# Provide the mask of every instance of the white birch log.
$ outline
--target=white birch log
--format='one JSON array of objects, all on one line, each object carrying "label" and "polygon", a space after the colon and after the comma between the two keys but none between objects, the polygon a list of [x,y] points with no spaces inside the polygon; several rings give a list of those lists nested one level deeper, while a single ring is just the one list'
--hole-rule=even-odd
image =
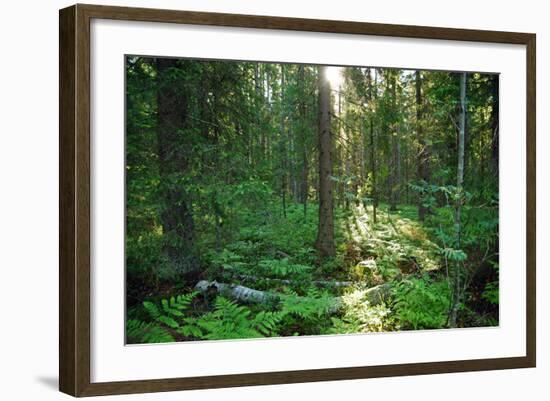
[{"label": "white birch log", "polygon": [[214,281],[201,280],[195,285],[195,290],[202,292],[205,292],[214,287],[221,295],[233,298],[244,302],[257,303],[265,302],[269,300],[275,300],[280,299],[278,295],[263,291],[257,290],[240,285],[221,283]]},{"label": "white birch log", "polygon": [[[281,298],[279,294],[257,290],[240,285],[221,283],[214,281],[201,280],[196,284],[195,289],[200,292],[205,292],[214,287],[221,295],[235,299],[243,302],[256,303],[260,303],[268,301],[276,301]],[[372,305],[377,305],[387,300],[391,297],[391,286],[388,282],[368,289],[365,293],[366,300]],[[341,297],[334,297],[334,306],[330,309],[330,313],[335,313],[341,308],[342,302]]]}]

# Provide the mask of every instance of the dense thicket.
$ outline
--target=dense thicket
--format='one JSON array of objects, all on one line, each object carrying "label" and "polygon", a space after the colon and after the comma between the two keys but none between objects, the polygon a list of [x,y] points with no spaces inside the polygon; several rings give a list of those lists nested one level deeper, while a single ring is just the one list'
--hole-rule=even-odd
[{"label": "dense thicket", "polygon": [[368,68],[128,57],[126,61],[127,105],[126,148],[126,255],[128,322],[128,342],[144,342],[373,331],[491,325],[498,324],[498,75]]}]

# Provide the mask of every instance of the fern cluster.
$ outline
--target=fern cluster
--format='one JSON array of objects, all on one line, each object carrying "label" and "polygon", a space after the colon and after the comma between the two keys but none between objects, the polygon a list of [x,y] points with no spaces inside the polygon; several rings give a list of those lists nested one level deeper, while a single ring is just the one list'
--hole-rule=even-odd
[{"label": "fern cluster", "polygon": [[394,291],[394,302],[393,307],[397,316],[404,328],[415,329],[435,329],[444,327],[446,325],[450,300],[450,289],[448,283],[444,281],[436,282],[432,282],[427,275],[422,278],[413,278],[409,280],[404,280],[395,286]]},{"label": "fern cluster", "polygon": [[398,330],[399,326],[395,320],[392,310],[386,304],[371,305],[367,299],[365,289],[356,289],[341,297],[343,314],[341,317],[332,317],[333,327],[328,331],[333,334],[346,333],[381,332],[386,331]]},{"label": "fern cluster", "polygon": [[292,291],[282,297],[281,302],[281,311],[286,315],[292,315],[300,318],[304,320],[313,320],[321,317],[327,314],[335,307],[334,298],[333,296],[326,292],[322,292],[312,287],[305,296],[300,296]]},{"label": "fern cluster", "polygon": [[147,301],[143,302],[143,309],[147,314],[150,321],[142,321],[135,319],[128,319],[126,329],[127,343],[158,343],[175,341],[175,338],[184,337],[189,340],[213,340],[266,337],[278,335],[277,329],[287,312],[279,311],[267,311],[263,310],[255,314],[246,306],[239,305],[235,302],[218,295],[214,301],[213,310],[198,317],[192,316],[188,309],[193,299],[199,293],[193,292],[167,299],[163,299],[158,303]]},{"label": "fern cluster", "polygon": [[283,319],[283,314],[279,312],[262,311],[253,316],[251,310],[247,307],[239,305],[234,302],[219,295],[216,299],[214,305],[214,310],[196,319],[187,319],[188,326],[184,326],[184,334],[191,334],[201,339],[211,340],[230,339],[254,338],[270,336],[277,334],[276,330],[277,324]]},{"label": "fern cluster", "polygon": [[305,265],[290,263],[287,257],[283,259],[267,259],[259,261],[259,266],[263,274],[268,277],[281,278],[303,278],[303,276],[309,274],[313,267]]},{"label": "fern cluster", "polygon": [[157,322],[176,330],[179,326],[177,319],[184,316],[184,312],[189,306],[192,300],[197,294],[197,292],[193,292],[185,295],[180,295],[166,299],[161,299],[160,307],[155,303],[148,301],[143,302],[143,306],[153,320]]},{"label": "fern cluster", "polygon": [[126,343],[130,344],[145,343],[158,343],[171,342],[175,341],[173,336],[165,329],[155,322],[146,322],[134,319],[128,319],[126,323]]}]

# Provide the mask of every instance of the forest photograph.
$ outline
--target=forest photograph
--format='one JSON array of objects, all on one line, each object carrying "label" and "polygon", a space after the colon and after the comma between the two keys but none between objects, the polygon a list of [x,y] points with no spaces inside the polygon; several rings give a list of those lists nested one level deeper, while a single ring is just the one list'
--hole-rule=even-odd
[{"label": "forest photograph", "polygon": [[494,73],[422,70],[359,66],[332,66],[285,63],[130,56],[125,57],[125,184],[126,344],[134,344],[299,336],[359,334],[415,330],[458,329],[499,326],[499,75]]}]

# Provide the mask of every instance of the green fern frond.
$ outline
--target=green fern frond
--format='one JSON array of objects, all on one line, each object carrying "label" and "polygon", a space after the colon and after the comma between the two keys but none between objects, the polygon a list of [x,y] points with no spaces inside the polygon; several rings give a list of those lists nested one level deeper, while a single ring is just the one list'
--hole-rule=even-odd
[{"label": "green fern frond", "polygon": [[168,332],[157,324],[145,322],[133,319],[129,319],[126,323],[126,342],[129,344],[152,343],[158,343],[173,342],[174,340],[173,336]]},{"label": "green fern frond", "polygon": [[302,277],[307,274],[311,273],[312,267],[310,266],[290,263],[288,259],[286,258],[281,260],[275,259],[266,259],[259,262],[259,266],[262,270],[266,277],[285,278],[292,277]]},{"label": "green fern frond", "polygon": [[322,293],[318,290],[314,289],[310,289],[306,297],[299,297],[294,294],[287,295],[282,298],[282,311],[286,314],[291,314],[299,317],[303,319],[311,319],[320,317],[328,313],[334,305],[334,299],[327,293]]},{"label": "green fern frond", "polygon": [[153,321],[159,323],[172,329],[176,329],[180,327],[178,320],[185,316],[183,312],[189,307],[193,299],[198,293],[196,291],[183,295],[173,296],[168,299],[162,299],[160,302],[160,307],[153,302],[147,301],[143,301],[143,306]]}]

